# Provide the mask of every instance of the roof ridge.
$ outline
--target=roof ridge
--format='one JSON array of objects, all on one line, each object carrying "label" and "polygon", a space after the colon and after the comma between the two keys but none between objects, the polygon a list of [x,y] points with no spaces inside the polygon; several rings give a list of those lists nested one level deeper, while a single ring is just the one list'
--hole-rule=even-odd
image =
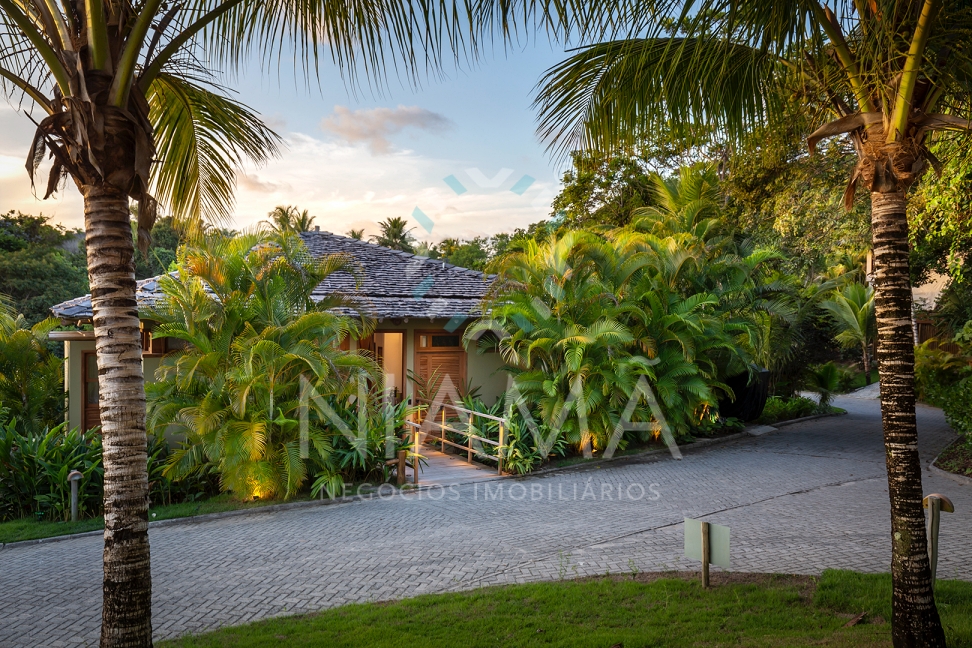
[{"label": "roof ridge", "polygon": [[315,235],[320,236],[324,235],[349,241],[385,251],[394,253],[407,258],[419,259],[423,262],[440,263],[442,264],[443,269],[449,268],[483,277],[488,279],[495,276],[481,271],[452,264],[443,259],[437,259],[391,248],[367,241],[346,236],[328,231],[323,230],[319,231],[308,231],[302,232],[299,234]]}]

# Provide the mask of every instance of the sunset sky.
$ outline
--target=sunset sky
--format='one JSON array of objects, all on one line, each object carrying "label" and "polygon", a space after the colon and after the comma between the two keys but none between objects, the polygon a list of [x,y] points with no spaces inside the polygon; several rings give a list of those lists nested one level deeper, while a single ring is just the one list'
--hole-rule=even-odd
[{"label": "sunset sky", "polygon": [[[494,58],[471,70],[448,73],[448,79],[429,81],[416,90],[394,79],[382,93],[368,91],[350,92],[337,70],[330,64],[321,65],[321,88],[306,89],[291,73],[280,77],[261,74],[255,64],[239,79],[221,78],[222,83],[238,91],[238,98],[261,113],[267,123],[283,137],[287,146],[280,157],[259,168],[245,167],[238,175],[237,203],[231,227],[242,228],[260,221],[275,205],[290,204],[311,211],[321,229],[339,233],[362,227],[372,234],[378,221],[393,216],[409,218],[419,239],[438,241],[446,237],[469,237],[507,231],[547,217],[564,165],[551,159],[535,136],[535,113],[531,106],[534,86],[544,70],[564,56],[544,43]],[[45,201],[34,197],[23,165],[34,127],[17,106],[0,102],[0,209],[46,214],[68,227],[82,226],[81,197],[70,181],[57,196]]]}]

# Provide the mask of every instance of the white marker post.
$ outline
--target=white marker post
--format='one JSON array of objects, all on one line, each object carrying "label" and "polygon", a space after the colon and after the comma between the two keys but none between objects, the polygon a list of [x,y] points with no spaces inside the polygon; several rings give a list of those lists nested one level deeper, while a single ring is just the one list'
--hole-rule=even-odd
[{"label": "white marker post", "polygon": [[730,568],[730,532],[729,527],[688,518],[684,518],[684,548],[685,556],[692,560],[698,560],[702,562],[702,582],[704,587],[709,587],[709,563],[726,568]]},{"label": "white marker post", "polygon": [[929,509],[929,556],[931,571],[931,577],[933,588],[935,583],[937,570],[940,511],[954,512],[954,506],[950,499],[943,495],[937,493],[933,493],[922,499],[923,507]]}]

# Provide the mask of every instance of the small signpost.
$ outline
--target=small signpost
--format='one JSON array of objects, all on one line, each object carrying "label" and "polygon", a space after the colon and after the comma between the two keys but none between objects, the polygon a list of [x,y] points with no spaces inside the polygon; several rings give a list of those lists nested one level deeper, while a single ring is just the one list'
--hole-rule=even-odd
[{"label": "small signpost", "polygon": [[684,552],[686,557],[692,560],[698,560],[702,562],[702,582],[704,587],[709,587],[709,563],[726,568],[730,568],[730,532],[729,527],[688,518],[684,518]]},{"label": "small signpost", "polygon": [[950,499],[943,495],[937,493],[933,493],[923,498],[922,503],[924,508],[928,508],[930,512],[929,519],[929,557],[930,561],[932,586],[934,586],[936,578],[937,567],[940,512],[954,512],[954,506]]}]

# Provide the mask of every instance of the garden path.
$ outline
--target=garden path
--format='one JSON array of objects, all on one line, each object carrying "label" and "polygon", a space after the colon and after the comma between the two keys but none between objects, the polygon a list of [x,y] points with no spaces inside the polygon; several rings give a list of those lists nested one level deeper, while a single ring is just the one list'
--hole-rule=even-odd
[{"label": "garden path", "polygon": [[[489,585],[621,572],[699,568],[682,557],[682,518],[688,516],[730,526],[732,570],[813,574],[832,567],[880,573],[889,569],[889,514],[878,401],[871,399],[837,398],[849,415],[794,424],[763,436],[696,448],[684,447],[681,462],[662,455],[520,478],[475,482],[343,504],[261,512],[201,522],[151,528],[155,637],[170,637],[277,615],[307,612],[352,602],[375,601]],[[0,647],[98,645],[101,592],[101,538],[88,536],[53,543],[0,548]],[[967,545],[972,533],[972,488],[925,472],[924,491],[946,493],[955,503],[957,513],[942,515],[940,577],[972,580],[972,558]],[[938,409],[918,407],[921,457],[925,465],[955,437]]]}]

